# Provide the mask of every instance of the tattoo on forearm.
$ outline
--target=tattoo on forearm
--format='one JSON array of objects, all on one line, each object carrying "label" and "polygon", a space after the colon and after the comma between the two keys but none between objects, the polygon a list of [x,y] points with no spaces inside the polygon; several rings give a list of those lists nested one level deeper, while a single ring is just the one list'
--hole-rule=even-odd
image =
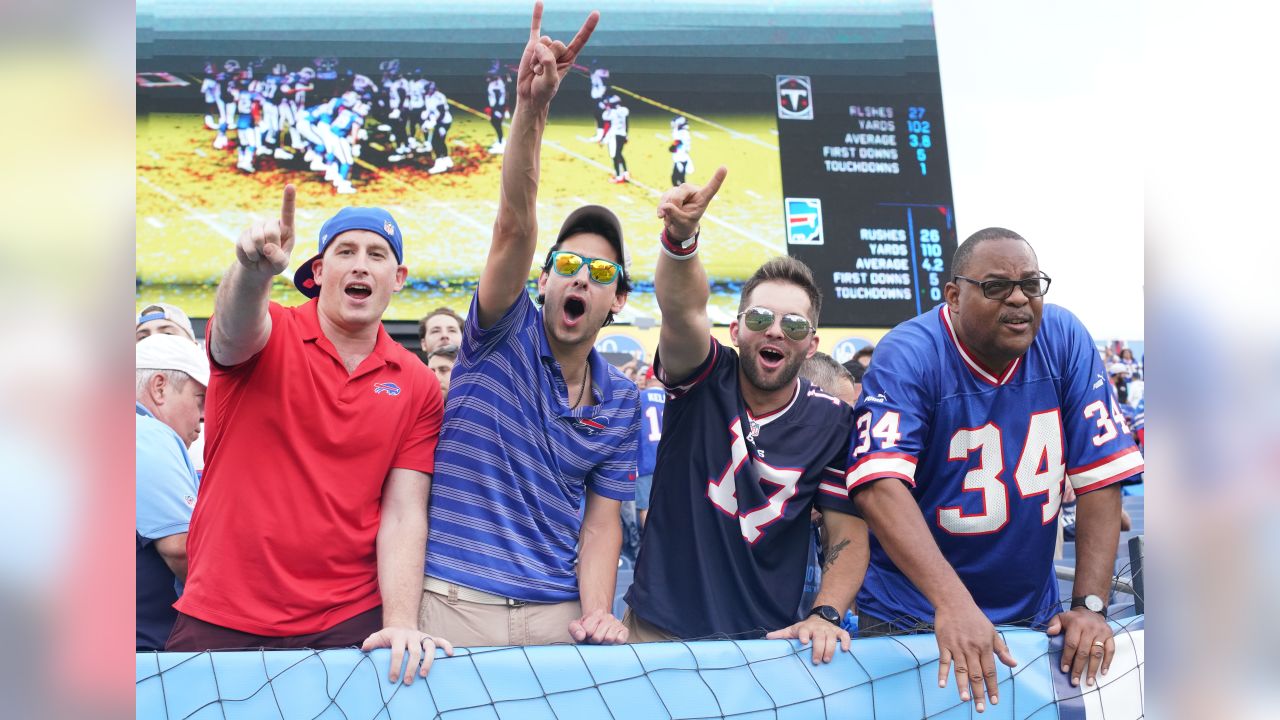
[{"label": "tattoo on forearm", "polygon": [[835,562],[842,550],[850,544],[850,540],[845,539],[826,549],[825,555],[825,559],[822,566],[822,572],[827,572]]}]

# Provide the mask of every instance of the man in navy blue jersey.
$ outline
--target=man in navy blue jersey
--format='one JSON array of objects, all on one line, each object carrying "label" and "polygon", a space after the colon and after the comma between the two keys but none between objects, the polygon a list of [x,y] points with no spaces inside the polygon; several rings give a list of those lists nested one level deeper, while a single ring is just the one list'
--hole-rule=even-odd
[{"label": "man in navy blue jersey", "polygon": [[[958,247],[952,266],[955,278],[945,286],[945,303],[893,329],[877,347],[857,408],[847,487],[872,531],[871,561],[858,601],[861,631],[875,634],[935,626],[940,653],[939,682],[944,683],[952,662],[961,698],[984,710],[983,689],[994,704],[998,693],[993,652],[1009,667],[1016,664],[991,623],[1030,625],[1064,637],[1063,667],[1078,685],[1087,667],[1089,684],[1110,665],[1115,643],[1104,615],[1122,520],[1119,482],[1142,472],[1143,465],[1088,331],[1070,312],[1042,301],[1050,283],[1028,242],[1010,230],[991,228],[976,233]],[[1060,608],[1052,558],[1065,480],[1078,496],[1076,579],[1070,609]]]},{"label": "man in navy blue jersey", "polygon": [[[843,609],[849,606],[861,578],[842,554],[856,519],[838,479],[845,466],[852,408],[797,376],[801,363],[818,349],[816,326],[822,300],[808,268],[792,258],[774,258],[761,266],[743,288],[738,318],[729,326],[738,353],[712,338],[707,311],[710,287],[698,256],[699,221],[727,174],[721,167],[704,188],[683,184],[666,192],[657,210],[664,226],[654,284],[663,319],[654,369],[669,395],[657,457],[649,512],[634,581],[625,599],[630,608],[624,620],[636,642],[713,636],[794,638],[813,643],[813,662],[830,661],[838,644],[848,649],[850,636],[840,626]],[[826,511],[829,566],[813,608],[805,618],[798,617],[809,547],[810,511],[815,502]]]}]

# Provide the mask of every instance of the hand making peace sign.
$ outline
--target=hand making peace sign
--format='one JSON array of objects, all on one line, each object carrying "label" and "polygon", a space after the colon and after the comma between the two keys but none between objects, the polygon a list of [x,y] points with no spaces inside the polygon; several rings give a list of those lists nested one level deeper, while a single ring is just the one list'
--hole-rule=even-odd
[{"label": "hand making peace sign", "polygon": [[599,12],[592,11],[569,45],[541,34],[543,3],[535,2],[529,39],[521,57],[517,80],[517,96],[518,106],[541,108],[546,107],[557,92],[560,82],[573,65],[578,54],[588,41],[599,20]]}]

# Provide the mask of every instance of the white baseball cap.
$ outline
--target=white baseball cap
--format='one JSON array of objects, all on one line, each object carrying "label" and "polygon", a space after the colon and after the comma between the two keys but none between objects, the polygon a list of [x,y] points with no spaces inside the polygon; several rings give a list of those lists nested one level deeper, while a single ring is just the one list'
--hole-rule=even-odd
[{"label": "white baseball cap", "polygon": [[156,334],[147,337],[136,343],[136,369],[161,370],[174,370],[184,372],[203,386],[208,387],[210,372],[208,361],[200,347],[190,340],[176,335]]},{"label": "white baseball cap", "polygon": [[1122,363],[1113,363],[1108,366],[1108,371],[1110,375],[1124,374],[1128,374],[1128,367]]},{"label": "white baseball cap", "polygon": [[154,303],[145,307],[136,317],[136,327],[151,321],[165,319],[175,323],[186,332],[190,340],[194,342],[196,339],[192,323],[186,313],[176,306],[165,303]]}]

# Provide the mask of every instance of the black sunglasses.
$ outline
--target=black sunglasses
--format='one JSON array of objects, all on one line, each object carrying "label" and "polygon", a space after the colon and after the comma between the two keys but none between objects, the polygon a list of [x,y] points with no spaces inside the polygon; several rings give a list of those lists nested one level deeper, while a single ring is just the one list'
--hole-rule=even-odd
[{"label": "black sunglasses", "polygon": [[954,275],[954,279],[966,281],[980,287],[985,298],[997,300],[1004,300],[1011,296],[1014,286],[1019,287],[1024,295],[1029,298],[1041,297],[1047,294],[1052,279],[1045,275],[1019,280],[1012,280],[998,279],[983,281],[978,281],[964,276]]}]

